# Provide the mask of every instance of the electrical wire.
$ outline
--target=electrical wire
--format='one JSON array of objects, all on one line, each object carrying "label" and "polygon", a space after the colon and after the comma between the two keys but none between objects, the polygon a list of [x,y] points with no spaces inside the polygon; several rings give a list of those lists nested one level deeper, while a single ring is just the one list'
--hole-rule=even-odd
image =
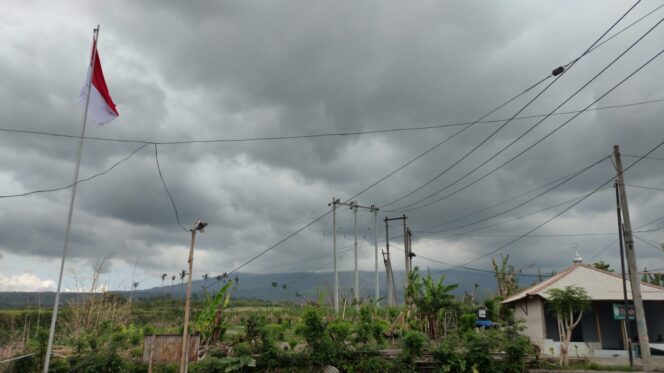
[{"label": "electrical wire", "polygon": [[[568,204],[580,199],[584,196],[581,195],[574,198],[561,202],[554,204],[538,210],[502,221],[486,225],[470,230],[456,234],[447,234],[442,236],[467,236],[471,233],[502,225],[531,216]],[[450,230],[439,230],[441,231],[425,232],[428,233],[442,233],[452,231]],[[468,226],[475,225],[473,224],[470,224],[453,229],[455,230]],[[601,190],[602,191],[611,189],[608,187]]]},{"label": "electrical wire", "polygon": [[641,238],[636,235],[633,235],[633,237],[650,246],[660,251],[664,250],[664,247],[656,245],[656,244],[651,241]]},{"label": "electrical wire", "polygon": [[[498,252],[524,238],[543,226],[557,218],[603,188],[608,184],[614,181],[614,178],[612,177],[587,194],[581,199],[566,208],[547,220],[531,229],[525,233],[493,250],[470,261],[463,263],[458,266],[466,266],[479,260]],[[635,161],[627,167],[623,169],[623,173],[635,166],[646,157],[659,148],[664,145],[664,141],[661,141],[654,147],[647,152],[640,158]],[[445,271],[456,268],[457,266],[453,266]]]},{"label": "electrical wire", "polygon": [[435,228],[441,227],[446,225],[478,214],[488,210],[518,199],[531,193],[535,192],[559,181],[567,178],[583,170],[582,168],[564,176],[557,178],[537,187],[497,203],[481,209],[476,210],[472,212],[462,216],[453,218],[429,227],[422,229],[421,231],[425,232]]},{"label": "electrical wire", "polygon": [[459,131],[444,139],[417,156],[366,187],[345,201],[347,203],[375,186],[379,184],[416,161],[420,159],[458,135],[475,124],[489,116],[518,98],[531,90],[549,78],[549,75],[524,90],[518,94],[497,107],[493,109],[474,122],[472,122]]},{"label": "electrical wire", "polygon": [[[349,132],[326,133],[295,135],[267,137],[255,137],[189,140],[173,141],[164,141],[133,139],[124,139],[103,137],[87,136],[82,137],[84,140],[111,142],[148,144],[167,145],[180,145],[206,143],[221,143],[288,140],[299,139],[308,139],[330,137],[346,137],[375,134],[405,132],[437,129],[470,125],[476,122],[458,122],[454,123],[411,127],[392,128]],[[664,102],[663,98],[621,104],[611,105],[583,110],[574,110],[556,113],[551,116],[556,116],[573,114],[581,112],[587,112],[630,107],[650,104]],[[72,139],[80,139],[82,136],[32,130],[24,130],[5,128],[0,128],[0,132],[34,135]],[[508,118],[477,121],[476,124],[494,124],[503,122],[508,120]],[[547,114],[533,114],[529,115],[519,116],[513,119],[518,120],[540,118]]]},{"label": "electrical wire", "polygon": [[625,186],[631,187],[634,188],[644,189],[649,190],[660,191],[664,192],[664,189],[652,187],[641,186],[625,184]]},{"label": "electrical wire", "polygon": [[[518,209],[550,192],[568,182],[572,180],[586,171],[598,165],[606,160],[609,156],[605,156],[592,164],[582,169],[576,173],[548,188],[542,192],[514,206],[504,210],[503,211],[489,216],[476,221],[451,228],[438,231],[435,232],[442,232],[460,229],[478,224],[495,218],[506,214]],[[569,202],[571,201],[567,201],[562,204]],[[532,215],[529,214],[525,216]]]},{"label": "electrical wire", "polygon": [[[564,127],[580,115],[576,114],[549,132],[534,143],[530,145],[509,159],[482,176],[476,179],[472,182],[457,190],[433,201],[421,205],[408,208],[403,207],[397,211],[406,212],[428,207],[452,196],[466,189],[489,176],[513,161]],[[612,92],[661,55],[664,51],[663,49],[623,79],[592,102],[586,106],[587,108],[595,104]],[[438,191],[426,197],[427,198],[435,195],[464,178],[487,163],[496,156],[494,155],[486,161],[481,164],[455,181],[442,188]],[[593,78],[594,79],[598,76],[616,61],[638,42],[646,35],[662,22],[664,19],[663,17],[658,23],[620,55],[615,59]]]},{"label": "electrical wire", "polygon": [[185,231],[189,231],[180,221],[179,213],[177,208],[173,197],[169,191],[166,183],[163,176],[159,162],[158,149],[158,145],[153,143],[154,147],[154,152],[156,164],[159,176],[165,191],[169,198],[175,214],[176,220],[179,226]]},{"label": "electrical wire", "polygon": [[110,167],[103,171],[88,177],[79,180],[75,183],[70,184],[66,186],[54,188],[36,190],[28,192],[16,194],[0,195],[0,199],[4,199],[21,197],[25,197],[30,195],[44,193],[48,193],[68,189],[73,187],[73,185],[83,183],[104,175],[108,173],[112,170],[132,157],[139,151],[144,148],[150,144],[145,144],[140,146],[134,150],[127,156],[116,162]]},{"label": "electrical wire", "polygon": [[[440,142],[419,155],[413,159],[354,195],[346,200],[346,202],[350,201],[396,173],[397,172],[423,157],[450,139],[451,137],[448,138]],[[328,211],[303,227],[297,230],[275,244],[234,269],[234,270],[229,273],[231,274],[237,271],[271,250],[329,214],[330,212]],[[519,94],[498,107],[479,119],[482,120],[519,97],[537,86],[550,77],[548,74],[547,76],[536,83]],[[641,0],[639,0],[617,21],[581,56],[569,64],[572,65],[578,61],[583,55],[590,53],[594,45],[598,42],[634,8]],[[468,125],[463,130],[470,127],[472,125]],[[452,137],[461,132],[460,130]],[[156,143],[155,145],[155,153],[156,151]]]},{"label": "electrical wire", "polygon": [[[410,192],[402,196],[380,206],[384,208],[400,201],[410,196],[426,187],[441,177],[468,157],[481,147],[508,125],[516,117],[527,108],[552,86],[576,64],[579,60],[590,52],[594,46],[630,12],[640,1],[639,0],[631,7],[606,31],[577,58],[565,66],[555,79],[530,100],[509,119],[491,133],[462,156],[438,174]],[[515,139],[509,144],[470,172],[454,182],[448,185],[443,189],[402,207],[401,209],[415,205],[434,196],[458,182],[502,153],[548,118],[551,115],[547,115]],[[632,47],[630,47],[598,74],[557,107],[548,114],[552,114],[569,101],[627,52]],[[650,32],[649,30],[646,35]]]}]

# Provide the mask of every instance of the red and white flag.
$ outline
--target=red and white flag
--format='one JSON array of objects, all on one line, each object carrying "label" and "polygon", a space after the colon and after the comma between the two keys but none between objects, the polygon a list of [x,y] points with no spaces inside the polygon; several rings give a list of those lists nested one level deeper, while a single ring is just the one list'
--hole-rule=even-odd
[{"label": "red and white flag", "polygon": [[93,44],[93,55],[88,69],[87,76],[79,97],[80,102],[85,105],[88,92],[88,84],[90,88],[90,92],[88,112],[88,116],[99,125],[103,125],[110,122],[119,116],[119,114],[111,97],[107,86],[104,77],[98,52],[96,48],[96,40]]}]

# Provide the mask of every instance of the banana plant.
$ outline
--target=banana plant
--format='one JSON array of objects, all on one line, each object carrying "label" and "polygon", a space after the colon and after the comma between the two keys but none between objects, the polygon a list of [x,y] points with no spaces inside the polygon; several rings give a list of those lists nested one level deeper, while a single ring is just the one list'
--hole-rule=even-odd
[{"label": "banana plant", "polygon": [[229,282],[219,289],[219,290],[213,297],[206,293],[205,303],[199,314],[195,324],[196,329],[200,332],[202,343],[208,345],[215,342],[221,338],[227,329],[228,325],[223,310],[227,308],[230,301],[231,295],[230,287],[233,283]]}]

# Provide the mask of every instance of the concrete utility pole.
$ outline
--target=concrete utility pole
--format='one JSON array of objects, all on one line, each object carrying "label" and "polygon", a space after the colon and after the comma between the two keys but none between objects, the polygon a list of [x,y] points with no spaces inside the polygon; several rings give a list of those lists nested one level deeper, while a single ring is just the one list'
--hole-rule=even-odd
[{"label": "concrete utility pole", "polygon": [[628,352],[630,367],[633,367],[633,354],[631,344],[628,311],[628,299],[626,283],[624,257],[623,234],[623,228],[621,212],[619,191],[618,182],[616,181],[614,185],[616,196],[617,218],[618,223],[620,259],[621,259],[621,269],[623,288],[623,298],[625,313],[625,318],[624,322],[627,326],[625,329],[625,333],[627,342],[625,346]]},{"label": "concrete utility pole", "polygon": [[333,197],[332,202],[327,206],[332,206],[333,222],[333,252],[334,260],[333,258],[334,276],[334,303],[335,315],[338,315],[339,311],[339,279],[337,265],[337,258],[336,235],[336,205],[340,203],[340,200]]},{"label": "concrete utility pole", "polygon": [[408,243],[408,265],[409,273],[412,272],[413,267],[412,266],[412,260],[416,255],[412,250],[412,232],[410,228],[407,229]]},{"label": "concrete utility pole", "polygon": [[188,330],[190,307],[190,303],[192,284],[193,262],[194,247],[195,243],[196,232],[199,231],[203,233],[205,227],[209,224],[198,220],[194,226],[190,229],[191,235],[191,242],[188,261],[189,267],[188,285],[186,290],[185,311],[183,330],[183,338],[181,352],[180,369],[180,373],[187,373],[188,353]]},{"label": "concrete utility pole", "polygon": [[396,306],[396,300],[395,296],[396,292],[391,264],[390,254],[389,239],[389,221],[387,217],[383,220],[385,221],[386,243],[386,250],[383,254],[384,262],[386,268],[387,292],[387,298],[388,306],[392,307]]},{"label": "concrete utility pole", "polygon": [[368,206],[362,206],[357,203],[357,201],[353,201],[349,203],[344,202],[340,202],[340,200],[333,197],[333,202],[327,205],[333,205],[333,223],[335,232],[333,236],[335,284],[335,313],[338,314],[339,308],[339,300],[338,291],[339,287],[338,272],[336,262],[336,211],[336,205],[348,206],[353,211],[354,217],[354,292],[353,290],[355,303],[359,307],[360,294],[359,285],[358,254],[357,223],[357,213],[359,209],[364,209],[370,211],[378,210],[374,205]]},{"label": "concrete utility pole", "polygon": [[[638,272],[630,219],[626,193],[624,186],[623,170],[618,145],[614,145],[614,155],[617,174],[617,184],[619,192],[623,219],[623,233],[625,245],[625,249],[633,301],[636,315],[636,320],[637,332],[640,346],[642,363],[644,371],[650,370],[650,362],[651,358],[648,334],[640,285],[641,283],[638,277]],[[626,309],[626,317],[628,318]]]},{"label": "concrete utility pole", "polygon": [[[405,260],[406,284],[407,284],[410,271],[409,266],[410,258],[408,236],[408,229],[406,223],[407,216],[404,214],[402,217],[392,218],[385,217],[386,231],[386,245],[388,258],[389,260],[389,237],[388,222],[396,220],[402,220],[403,224],[404,250],[405,254]],[[389,294],[391,288],[395,288],[395,283],[392,275],[390,286],[390,279],[388,279],[388,300],[390,295]],[[395,294],[392,295],[394,303],[396,303]],[[391,262],[390,260],[390,273],[392,273]],[[392,293],[395,293],[394,289]]]},{"label": "concrete utility pole", "polygon": [[354,298],[356,303],[356,307],[359,307],[360,295],[359,279],[358,260],[358,252],[357,229],[357,213],[359,209],[364,209],[369,211],[373,211],[374,206],[362,206],[357,203],[357,201],[352,201],[349,205],[353,211],[354,215],[354,229],[355,233],[354,242],[354,256],[355,260],[354,265]]},{"label": "concrete utility pole", "polygon": [[378,308],[380,305],[379,299],[380,299],[379,281],[378,264],[378,246],[377,223],[377,216],[379,209],[375,205],[371,205],[371,210],[374,215],[374,231],[375,253],[375,303]]}]

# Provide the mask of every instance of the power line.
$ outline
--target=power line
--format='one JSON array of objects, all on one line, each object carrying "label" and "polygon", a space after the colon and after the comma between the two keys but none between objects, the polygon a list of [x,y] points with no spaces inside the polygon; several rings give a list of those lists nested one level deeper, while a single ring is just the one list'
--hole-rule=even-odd
[{"label": "power line", "polygon": [[[346,200],[347,202],[355,198],[388,178],[409,165],[421,158],[464,130],[470,127],[470,125],[459,131],[447,138],[427,150],[382,178],[362,190]],[[331,212],[327,211],[322,215],[303,227],[294,232],[241,265],[237,267],[229,273],[234,273],[240,269],[292,237],[329,214]],[[547,76],[528,88],[483,116],[478,120],[483,120],[484,119],[498,110],[537,86],[550,77],[548,74]],[[640,1],[639,0],[594,43],[584,54],[584,55],[590,52],[592,47],[599,41],[633,9]],[[570,65],[575,64],[578,59],[570,63]]]},{"label": "power line", "polygon": [[[664,158],[656,157],[647,157],[643,159],[656,160],[664,160]],[[623,155],[624,157],[635,158],[639,158],[639,156],[633,155]]]},{"label": "power line", "polygon": [[[472,154],[486,143],[511,122],[517,116],[527,108],[554,84],[577,63],[576,62],[589,53],[595,45],[629,13],[640,1],[639,0],[631,7],[607,30],[578,57],[564,67],[560,67],[556,71],[560,70],[555,79],[530,100],[508,120],[496,129],[471,149],[438,174],[410,192],[400,197],[382,205],[383,208],[387,207],[408,197],[421,190],[441,177]],[[548,118],[551,115],[547,115],[515,139],[509,144],[470,172],[454,182],[448,185],[443,189],[402,207],[402,209],[415,205],[439,193],[458,182],[502,153]],[[619,58],[626,52],[625,52],[583,86],[557,107],[548,114],[553,113],[569,101],[601,74]]]},{"label": "power line", "polygon": [[86,178],[81,179],[75,183],[70,184],[66,186],[54,188],[36,190],[28,192],[16,194],[4,195],[0,195],[0,199],[6,199],[11,198],[24,197],[35,194],[46,193],[58,191],[67,189],[72,188],[74,184],[78,184],[86,182],[106,174],[121,164],[128,160],[139,151],[144,148],[150,144],[145,144],[140,146],[134,150],[127,156],[116,162],[110,167],[103,171],[93,175]]},{"label": "power line", "polygon": [[154,147],[154,152],[156,164],[159,176],[165,191],[169,198],[171,202],[175,215],[178,225],[185,231],[189,231],[185,227],[181,222],[179,216],[178,210],[174,201],[173,197],[169,191],[163,176],[160,166],[159,162],[158,149],[158,145],[153,143]]},{"label": "power line", "polygon": [[634,188],[644,189],[649,190],[660,191],[664,192],[664,189],[652,187],[641,186],[625,184],[625,186],[631,187]]},{"label": "power line", "polygon": [[492,205],[474,211],[465,215],[447,220],[443,222],[423,229],[424,232],[428,231],[434,228],[441,227],[448,224],[470,217],[493,208],[518,199],[529,194],[544,188],[559,181],[567,178],[583,170],[582,168],[564,176],[555,179],[537,187]]},{"label": "power line", "polygon": [[[269,141],[275,141],[299,139],[308,139],[330,137],[345,137],[375,134],[417,131],[437,129],[470,125],[474,123],[479,124],[494,124],[503,122],[508,120],[507,117],[502,119],[485,120],[474,122],[461,122],[444,124],[410,127],[391,128],[361,131],[293,135],[266,137],[227,138],[215,139],[183,140],[179,141],[161,141],[151,140],[114,138],[90,136],[82,136],[84,140],[111,142],[168,145],[181,145],[203,143],[215,143]],[[551,116],[557,116],[573,114],[581,112],[587,112],[612,109],[616,109],[664,102],[664,98],[640,101],[622,104],[611,105],[583,110],[574,110],[556,113]],[[30,130],[23,130],[7,128],[0,128],[0,132],[34,135],[72,139],[80,139],[81,136],[42,131]],[[533,115],[518,116],[513,119],[517,120],[539,118],[543,117],[547,114],[531,114]]]},{"label": "power line", "polygon": [[[470,261],[459,265],[461,266],[465,266],[495,253],[513,244],[529,235],[546,224],[557,218],[577,205],[595,193],[601,190],[605,186],[613,181],[615,179],[612,177],[587,194],[581,199],[542,223],[536,226],[525,233],[493,250]],[[657,145],[627,167],[623,169],[623,173],[633,167],[646,157],[663,145],[664,145],[664,140],[657,144]],[[456,266],[446,269],[447,270],[454,269]],[[661,54],[664,50],[662,50]]]},{"label": "power line", "polygon": [[641,238],[635,235],[634,236],[634,237],[652,247],[660,251],[664,250],[664,248],[660,246],[657,245],[651,241]]},{"label": "power line", "polygon": [[347,199],[347,202],[352,200],[385,180],[423,157],[458,135],[475,124],[497,111],[534,88],[549,78],[549,75],[524,90],[518,94],[497,107],[493,109],[474,122],[472,122],[461,130],[456,132],[452,135],[439,142],[414,158],[394,170],[376,181],[363,189],[351,197]]},{"label": "power line", "polygon": [[[461,266],[456,268],[462,270],[478,272],[495,274],[495,271],[489,270],[470,267],[465,266]],[[418,254],[414,257],[445,265],[453,265],[453,264]],[[517,276],[534,277],[540,277],[540,275],[536,274],[518,273]],[[397,246],[398,245],[389,245],[393,246],[397,249],[403,252],[403,249]],[[552,277],[545,275],[541,275],[541,277]]]},{"label": "power line", "polygon": [[[435,200],[416,206],[409,208],[403,208],[414,204],[404,206],[398,211],[406,212],[415,210],[430,206],[454,195],[466,189],[489,176],[516,159],[549,137],[558,131],[580,115],[576,114],[549,132],[534,143],[530,145],[509,159],[474,181],[455,191]],[[662,54],[664,50],[663,49],[655,55],[627,76],[588,105],[585,107],[588,108],[598,102],[625,82]],[[455,184],[478,169],[486,164],[498,154],[496,154],[472,170],[436,192],[426,197],[425,199],[429,198],[445,190],[450,186]],[[623,55],[664,20],[663,17],[657,24],[643,35],[633,44],[590,80],[594,79],[619,59]],[[512,142],[509,146],[519,139]]]},{"label": "power line", "polygon": [[[576,173],[548,188],[542,192],[510,208],[506,209],[501,212],[497,213],[474,222],[468,223],[455,227],[444,230],[438,231],[436,232],[441,232],[459,229],[478,224],[492,219],[501,216],[518,209],[550,192],[562,185],[572,180],[586,171],[592,168],[605,161],[608,157],[604,157],[599,160],[588,166],[582,169]],[[563,204],[574,200],[574,199],[564,202]],[[527,216],[532,214],[528,214]]]}]

